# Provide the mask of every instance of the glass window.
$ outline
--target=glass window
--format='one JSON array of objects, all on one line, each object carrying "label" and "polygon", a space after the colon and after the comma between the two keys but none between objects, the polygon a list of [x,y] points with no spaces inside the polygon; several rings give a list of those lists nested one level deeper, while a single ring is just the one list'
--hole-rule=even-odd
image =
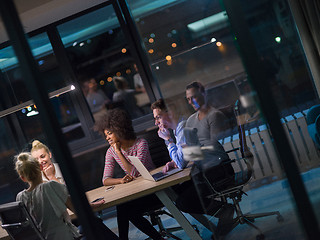
[{"label": "glass window", "polygon": [[[237,38],[232,34],[228,15],[220,5],[218,1],[207,0],[200,1],[188,0],[186,1],[172,1],[168,3],[156,1],[158,5],[156,10],[150,11],[138,9],[138,1],[128,1],[133,15],[154,75],[157,80],[168,107],[174,109],[187,120],[187,126],[191,126],[193,122],[201,121],[201,114],[206,117],[205,110],[209,112],[214,108],[219,110],[226,116],[225,120],[220,120],[221,124],[218,134],[215,135],[226,151],[239,146],[239,139],[237,123],[244,125],[247,144],[254,157],[254,177],[246,188],[249,196],[243,198],[240,204],[244,204],[250,212],[263,212],[279,210],[284,217],[294,215],[296,220],[294,202],[287,188],[278,187],[288,183],[279,162],[267,124],[261,116],[255,90],[250,86],[250,81],[260,81],[248,77],[237,48]],[[266,84],[271,86],[273,97],[276,101],[283,120],[283,126],[286,130],[291,144],[299,162],[301,171],[305,171],[309,167],[318,161],[315,155],[310,154],[316,151],[307,135],[307,130],[304,111],[317,100],[312,81],[287,3],[283,1],[272,1],[272,5],[265,1],[243,1],[244,13],[256,48],[259,54],[257,61],[262,61],[268,80]],[[186,92],[187,85],[195,81],[200,82],[206,90],[200,93],[204,96],[203,104],[198,102],[199,92]],[[262,219],[270,224],[267,231],[277,232],[277,222],[273,217]],[[299,221],[294,220],[295,235],[302,235],[302,230]],[[237,173],[245,166],[237,161],[232,166]],[[234,110],[236,102],[241,104],[239,117],[235,117]],[[254,233],[250,230],[240,237],[247,240]],[[264,201],[267,196],[271,199],[275,200],[276,204]],[[230,153],[230,158],[238,159],[238,155]],[[239,232],[235,231],[229,234],[236,237]],[[270,190],[275,194],[267,194]],[[283,224],[290,225],[286,220]],[[203,112],[198,110],[203,106]]]},{"label": "glass window", "polygon": [[[1,101],[0,108],[0,138],[1,144],[0,149],[1,193],[1,203],[14,201],[17,193],[21,190],[26,187],[16,174],[13,165],[13,156],[22,150],[30,151],[30,147],[29,143],[34,139],[38,139],[45,142],[43,127],[40,120],[38,110],[27,90],[22,72],[12,47],[8,46],[0,50],[1,61],[0,66]],[[73,103],[71,97],[73,86],[67,83],[61,73],[51,46],[46,34],[40,34],[29,39],[29,43],[39,67],[41,74],[41,78],[44,82],[45,87],[44,91],[48,92],[54,110],[67,141],[70,142],[84,137],[84,133],[82,129]]]},{"label": "glass window", "polygon": [[[300,42],[299,38],[295,29],[290,9],[286,1],[275,1],[269,5],[261,1],[260,5],[244,4],[244,13],[246,17],[246,22],[252,38],[259,55],[261,61],[267,74],[268,84],[272,90],[273,99],[275,99],[282,117],[285,117],[290,114],[306,109],[306,104],[312,105],[316,98],[316,94],[313,83]],[[247,14],[253,10],[258,13],[249,15]]]},{"label": "glass window", "polygon": [[[38,66],[41,73],[41,77],[44,81],[46,89],[49,95],[61,127],[62,127],[68,142],[83,138],[84,134],[76,112],[75,107],[71,99],[70,93],[74,88],[62,75],[55,56],[52,51],[52,47],[46,34],[42,33],[29,39],[29,43]],[[7,90],[7,94],[1,96],[6,104],[2,106],[2,110],[7,110],[1,114],[10,113],[16,113],[27,141],[42,136],[42,131],[37,109],[26,89],[25,81],[21,72],[21,69],[18,63],[12,47],[10,46],[0,50],[0,53],[3,59],[0,63],[0,68],[3,74],[3,87]]]},{"label": "glass window", "polygon": [[18,152],[19,143],[15,136],[16,132],[11,131],[12,127],[12,123],[15,119],[7,116],[7,117],[0,118],[0,142],[1,140],[0,149],[0,193],[1,197],[0,200],[0,204],[7,203],[5,202],[15,201],[16,194],[20,191],[26,186],[20,179],[16,173],[13,167],[13,156]]},{"label": "glass window", "polygon": [[95,120],[105,113],[109,109],[119,107],[127,110],[133,119],[140,117],[150,112],[150,101],[145,91],[144,84],[142,81],[129,48],[127,40],[121,29],[115,13],[112,6],[107,6],[100,9],[82,16],[60,25],[57,27],[71,63],[86,99]]},{"label": "glass window", "polygon": [[[315,196],[319,191],[314,182],[309,178],[316,176],[319,169],[319,151],[318,147],[312,139],[317,133],[314,127],[316,116],[315,112],[311,111],[311,107],[318,106],[319,100],[310,71],[299,37],[296,31],[296,27],[287,1],[272,1],[267,3],[259,0],[259,4],[248,1],[243,1],[242,7],[245,21],[243,23],[248,29],[250,33],[250,37],[258,54],[258,59],[252,64],[261,64],[264,69],[264,82],[263,88],[268,86],[271,91],[270,97],[275,101],[277,109],[271,109],[278,112],[281,118],[280,120],[284,129],[287,140],[291,148],[294,158],[282,159],[291,165],[296,164],[300,171],[300,175],[310,199],[316,208],[315,201]],[[280,180],[284,177],[277,173],[277,168],[269,163],[268,166]],[[256,83],[261,84],[262,79],[251,79]],[[314,212],[318,220],[320,215]],[[302,8],[298,10],[304,12]],[[314,47],[310,44],[310,48]]]}]

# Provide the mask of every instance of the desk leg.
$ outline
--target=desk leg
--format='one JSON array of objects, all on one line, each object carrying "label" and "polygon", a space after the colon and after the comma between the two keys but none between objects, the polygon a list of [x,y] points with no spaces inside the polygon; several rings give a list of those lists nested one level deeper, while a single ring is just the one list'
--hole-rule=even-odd
[{"label": "desk leg", "polygon": [[216,230],[216,228],[215,224],[212,223],[207,217],[202,214],[189,214],[194,218],[210,231],[213,232],[217,231]]},{"label": "desk leg", "polygon": [[170,193],[167,192],[171,190],[170,189],[166,189],[155,193],[156,194],[160,200],[174,217],[176,220],[185,231],[188,236],[193,240],[201,240],[201,238],[199,235],[191,225],[184,215],[178,209],[169,197]]}]

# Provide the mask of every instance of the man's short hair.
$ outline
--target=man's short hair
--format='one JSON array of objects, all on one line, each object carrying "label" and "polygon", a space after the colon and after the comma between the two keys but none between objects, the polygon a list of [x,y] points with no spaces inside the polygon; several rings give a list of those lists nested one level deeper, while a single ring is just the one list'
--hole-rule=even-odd
[{"label": "man's short hair", "polygon": [[204,86],[199,82],[195,81],[191,83],[186,86],[186,90],[193,88],[197,89],[199,91],[204,94],[205,93],[205,89]]},{"label": "man's short hair", "polygon": [[153,103],[152,102],[151,108],[152,110],[156,109],[160,109],[162,111],[167,111],[167,107],[163,99],[158,99],[158,100]]}]

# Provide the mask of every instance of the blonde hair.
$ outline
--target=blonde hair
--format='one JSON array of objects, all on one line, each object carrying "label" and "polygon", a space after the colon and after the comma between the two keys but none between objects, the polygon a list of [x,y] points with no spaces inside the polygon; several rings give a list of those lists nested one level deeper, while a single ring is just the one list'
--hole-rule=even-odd
[{"label": "blonde hair", "polygon": [[40,175],[41,177],[41,170],[39,162],[28,152],[23,152],[15,156],[15,169],[19,175],[25,177],[26,179],[27,180],[32,182],[39,178]]},{"label": "blonde hair", "polygon": [[42,143],[38,140],[34,140],[32,143],[32,146],[31,153],[36,150],[43,149],[45,149],[47,153],[50,153],[50,151],[48,147],[44,144]]}]

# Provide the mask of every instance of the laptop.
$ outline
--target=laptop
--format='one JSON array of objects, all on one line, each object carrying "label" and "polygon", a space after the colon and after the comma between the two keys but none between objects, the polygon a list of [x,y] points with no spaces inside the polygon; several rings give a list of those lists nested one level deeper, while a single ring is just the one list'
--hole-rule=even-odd
[{"label": "laptop", "polygon": [[152,181],[158,181],[174,174],[183,170],[183,169],[176,168],[174,169],[169,170],[167,173],[162,173],[164,172],[160,171],[151,175],[151,174],[139,159],[138,157],[132,156],[128,156],[128,157],[133,165],[134,165],[144,179]]}]

